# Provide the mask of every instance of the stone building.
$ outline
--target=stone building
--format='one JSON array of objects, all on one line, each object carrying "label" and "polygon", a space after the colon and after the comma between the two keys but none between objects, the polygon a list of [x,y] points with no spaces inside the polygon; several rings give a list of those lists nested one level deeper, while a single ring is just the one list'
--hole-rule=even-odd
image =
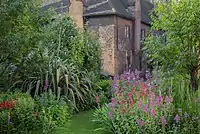
[{"label": "stone building", "polygon": [[99,38],[101,44],[102,52],[102,67],[103,71],[108,73],[111,75],[117,75],[123,73],[124,71],[137,69],[141,70],[147,68],[143,57],[140,50],[143,44],[142,42],[145,37],[150,26],[151,19],[149,14],[153,8],[152,0],[46,0],[47,2],[43,5],[43,9],[47,9],[50,7],[54,7],[57,12],[67,12],[75,21],[78,27],[83,28],[83,24],[87,24],[87,27],[94,30]]}]

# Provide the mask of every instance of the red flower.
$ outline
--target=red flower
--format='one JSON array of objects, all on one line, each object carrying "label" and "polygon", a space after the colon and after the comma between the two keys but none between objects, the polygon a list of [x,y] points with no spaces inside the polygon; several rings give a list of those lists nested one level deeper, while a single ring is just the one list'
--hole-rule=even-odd
[{"label": "red flower", "polygon": [[129,99],[129,105],[132,106],[133,104],[133,100],[131,99],[133,98]]},{"label": "red flower", "polygon": [[0,105],[0,106],[3,110],[5,107],[5,102],[3,100]]},{"label": "red flower", "polygon": [[14,107],[14,103],[15,102],[11,101],[5,100],[7,101],[2,101],[0,104],[0,108],[3,109],[13,109]]},{"label": "red flower", "polygon": [[122,102],[118,101],[117,100],[117,104],[120,104]]},{"label": "red flower", "polygon": [[132,92],[129,92],[127,95],[128,98],[131,98],[132,96]]}]

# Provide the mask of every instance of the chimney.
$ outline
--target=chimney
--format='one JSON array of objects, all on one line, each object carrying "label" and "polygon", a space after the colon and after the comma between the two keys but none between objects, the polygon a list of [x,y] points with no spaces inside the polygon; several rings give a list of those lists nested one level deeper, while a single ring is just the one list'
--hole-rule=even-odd
[{"label": "chimney", "polygon": [[128,12],[132,15],[134,16],[135,2],[135,0],[128,0],[128,5],[127,9],[128,7]]},{"label": "chimney", "polygon": [[140,42],[141,28],[141,5],[140,0],[135,0],[135,8],[134,12],[135,18],[135,39],[134,44],[136,53],[138,53],[140,49]]},{"label": "chimney", "polygon": [[83,28],[84,23],[83,20],[83,0],[70,0],[69,14],[70,18],[71,16],[72,18],[75,22],[77,26],[77,27],[82,28]]}]

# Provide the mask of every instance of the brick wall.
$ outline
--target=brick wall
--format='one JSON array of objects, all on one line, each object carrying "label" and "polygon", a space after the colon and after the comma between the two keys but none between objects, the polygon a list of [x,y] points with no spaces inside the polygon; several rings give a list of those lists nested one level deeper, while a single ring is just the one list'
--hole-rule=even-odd
[{"label": "brick wall", "polygon": [[[129,69],[133,68],[133,58],[132,51],[134,46],[133,41],[133,33],[132,20],[128,20],[118,17],[117,16],[118,28],[118,34],[115,35],[118,36],[118,41],[116,45],[116,69],[118,74],[120,74],[124,72],[124,71],[128,71]],[[127,35],[127,31],[126,27],[127,28],[131,31],[128,31],[128,38]]]}]

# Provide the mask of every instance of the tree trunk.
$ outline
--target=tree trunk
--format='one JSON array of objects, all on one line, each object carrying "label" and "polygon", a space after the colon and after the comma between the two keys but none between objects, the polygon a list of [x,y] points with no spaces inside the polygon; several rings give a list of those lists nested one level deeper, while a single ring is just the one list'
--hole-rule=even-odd
[{"label": "tree trunk", "polygon": [[190,73],[191,77],[191,86],[193,91],[197,91],[198,89],[198,82],[197,71],[197,67],[195,66],[194,65],[191,71],[191,75]]}]

